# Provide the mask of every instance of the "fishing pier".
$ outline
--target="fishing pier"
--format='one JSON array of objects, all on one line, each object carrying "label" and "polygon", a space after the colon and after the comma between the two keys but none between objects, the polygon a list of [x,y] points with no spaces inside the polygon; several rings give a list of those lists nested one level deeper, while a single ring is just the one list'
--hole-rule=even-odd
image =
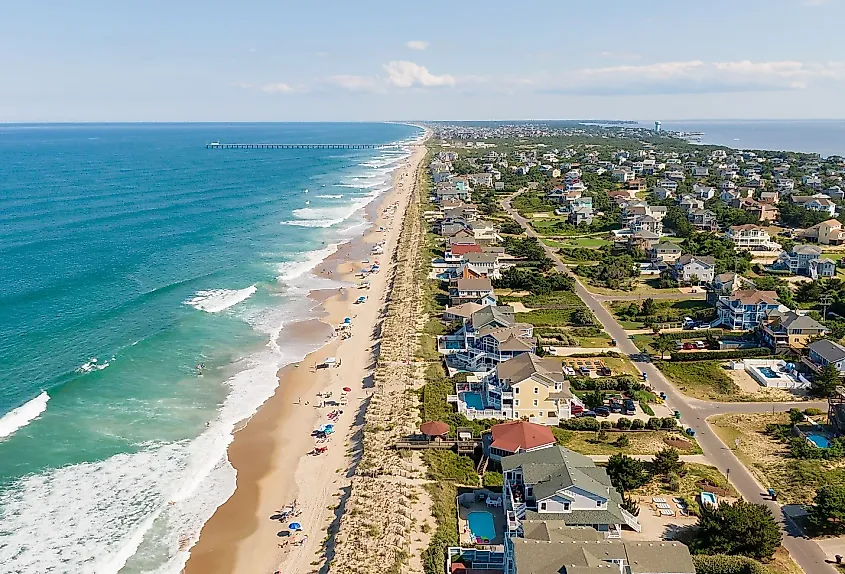
[{"label": "fishing pier", "polygon": [[341,149],[345,150],[368,149],[400,149],[405,146],[398,144],[345,144],[341,143],[335,144],[314,143],[308,144],[297,144],[293,143],[289,144],[273,143],[227,143],[213,142],[206,145],[206,149],[299,149],[303,150],[316,149]]}]

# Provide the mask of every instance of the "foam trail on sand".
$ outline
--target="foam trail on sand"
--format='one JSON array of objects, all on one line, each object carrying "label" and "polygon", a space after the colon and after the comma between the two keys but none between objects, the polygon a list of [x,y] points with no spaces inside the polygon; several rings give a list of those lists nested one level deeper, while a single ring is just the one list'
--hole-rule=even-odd
[{"label": "foam trail on sand", "polygon": [[331,244],[326,247],[308,252],[304,254],[304,260],[284,262],[278,266],[278,279],[281,281],[289,281],[297,278],[303,275],[318,265],[323,260],[337,251],[339,246],[336,244]]},{"label": "foam trail on sand", "polygon": [[247,299],[257,291],[256,285],[253,285],[247,288],[239,290],[234,290],[220,289],[199,291],[191,298],[183,302],[201,311],[211,313],[217,313],[235,305]]},{"label": "foam trail on sand", "polygon": [[0,438],[5,438],[27,425],[41,415],[46,409],[50,397],[46,391],[42,391],[37,397],[29,401],[23,405],[11,411],[0,419]]}]

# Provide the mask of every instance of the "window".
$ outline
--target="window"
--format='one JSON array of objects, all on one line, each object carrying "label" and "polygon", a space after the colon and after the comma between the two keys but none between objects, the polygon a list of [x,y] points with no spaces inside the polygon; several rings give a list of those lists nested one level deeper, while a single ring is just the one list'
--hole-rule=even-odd
[{"label": "window", "polygon": [[539,389],[538,387],[534,387],[534,394],[539,394]]},{"label": "window", "polygon": [[519,387],[515,387],[514,389],[514,393],[518,395],[520,390]]},{"label": "window", "polygon": [[520,403],[519,399],[515,399],[514,404],[516,405],[514,406],[519,406],[519,401]]},{"label": "window", "polygon": [[545,502],[541,502],[540,504],[540,508],[539,508],[541,511],[545,511],[547,508],[547,503]]},{"label": "window", "polygon": [[519,419],[519,414],[518,412],[514,412],[514,417],[515,419]]},{"label": "window", "polygon": [[565,511],[569,511],[570,509],[570,502],[567,501],[563,503],[563,510]]},{"label": "window", "polygon": [[533,406],[536,407],[538,406],[538,401],[539,400],[535,399],[533,401]]},{"label": "window", "polygon": [[602,505],[602,501],[597,499],[596,504],[597,507],[601,507]]}]

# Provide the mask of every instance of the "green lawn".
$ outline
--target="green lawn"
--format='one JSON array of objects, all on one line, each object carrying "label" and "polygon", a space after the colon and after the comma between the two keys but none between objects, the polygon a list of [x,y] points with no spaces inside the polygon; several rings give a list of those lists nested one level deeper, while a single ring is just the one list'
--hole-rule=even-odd
[{"label": "green lawn", "polygon": [[[667,446],[663,439],[672,436],[678,436],[678,433],[671,433],[667,431],[657,431],[624,433],[608,430],[606,440],[598,440],[598,433],[594,431],[575,431],[553,427],[552,431],[560,445],[585,455],[610,455],[617,454],[640,455],[655,454]],[[698,444],[694,439],[690,439],[691,445],[690,450],[686,450],[681,454],[701,454],[702,452]],[[627,447],[620,447],[615,445],[615,441],[623,435],[628,437],[629,443]]]},{"label": "green lawn", "polygon": [[[673,323],[682,321],[685,316],[695,316],[705,312],[709,315],[712,310],[712,305],[703,300],[693,299],[686,300],[655,300],[655,312],[650,317],[655,321],[661,323]],[[634,315],[629,310],[642,308],[642,301],[614,301],[605,305],[626,329],[641,329],[647,327],[645,316]]]},{"label": "green lawn", "polygon": [[604,295],[619,296],[623,296],[640,295],[647,296],[651,294],[680,293],[679,289],[675,288],[663,289],[656,287],[659,279],[655,278],[650,278],[646,279],[638,279],[634,280],[634,285],[633,289],[628,291],[622,290],[615,290],[604,287],[594,285],[588,282],[584,283],[592,293]]},{"label": "green lawn", "polygon": [[653,343],[656,336],[649,334],[638,334],[631,337],[632,341],[640,351],[645,352],[652,354],[656,354],[658,352],[653,348]]},{"label": "green lawn", "polygon": [[723,402],[735,402],[751,399],[748,395],[743,394],[739,388],[727,374],[722,366],[725,361],[700,361],[677,363],[662,361],[655,361],[656,366],[663,372],[680,391],[689,396],[704,400]]},{"label": "green lawn", "polygon": [[542,295],[537,295],[531,294],[523,296],[503,295],[499,297],[499,303],[505,304],[509,302],[521,302],[526,307],[530,309],[558,309],[584,307],[584,305],[580,298],[574,292],[568,291],[556,291],[551,293]]},{"label": "green lawn", "polygon": [[598,249],[611,243],[602,237],[606,234],[604,233],[599,236],[579,237],[568,238],[560,240],[548,239],[541,240],[550,247],[563,248],[581,248]]},{"label": "green lawn", "polygon": [[696,498],[702,489],[699,483],[703,481],[725,490],[732,496],[737,496],[737,492],[728,482],[725,476],[715,467],[707,465],[687,462],[684,466],[684,472],[678,479],[677,489],[672,489],[672,485],[660,477],[656,477],[642,487],[633,491],[632,494],[642,496],[651,496],[660,495],[683,498],[686,502],[690,512],[694,515],[699,514],[699,507]]},{"label": "green lawn", "polygon": [[845,252],[839,251],[841,252],[823,252],[822,257],[830,259],[834,261],[837,261],[841,259],[845,258]]},{"label": "green lawn", "polygon": [[573,326],[572,319],[573,309],[544,309],[542,310],[537,310],[526,313],[516,313],[515,317],[518,322],[530,323],[535,326],[550,327],[554,327]]}]

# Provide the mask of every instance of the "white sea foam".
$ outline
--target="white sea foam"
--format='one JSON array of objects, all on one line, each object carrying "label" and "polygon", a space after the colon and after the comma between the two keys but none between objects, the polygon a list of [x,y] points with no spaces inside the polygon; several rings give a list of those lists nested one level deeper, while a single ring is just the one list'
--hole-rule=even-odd
[{"label": "white sea foam", "polygon": [[323,248],[304,253],[302,259],[294,261],[284,262],[279,265],[278,270],[278,280],[288,282],[301,276],[316,267],[322,260],[336,252],[339,246],[336,244],[331,244]]},{"label": "white sea foam", "polygon": [[[83,374],[91,372],[96,371],[102,370],[106,368],[110,365],[110,361],[100,362],[97,357],[94,357],[79,367],[75,371],[78,373]],[[114,360],[114,357],[111,359]]]},{"label": "white sea foam", "polygon": [[325,195],[319,195],[315,196],[316,198],[325,199],[341,199],[345,196],[341,194],[329,194]]},{"label": "white sea foam", "polygon": [[38,396],[17,408],[9,412],[0,419],[0,438],[8,437],[37,418],[46,410],[49,399],[50,398],[46,391],[42,391]]},{"label": "white sea foam", "polygon": [[211,313],[217,313],[233,306],[247,299],[257,291],[256,285],[238,290],[219,289],[198,291],[193,297],[183,302],[201,311]]}]

